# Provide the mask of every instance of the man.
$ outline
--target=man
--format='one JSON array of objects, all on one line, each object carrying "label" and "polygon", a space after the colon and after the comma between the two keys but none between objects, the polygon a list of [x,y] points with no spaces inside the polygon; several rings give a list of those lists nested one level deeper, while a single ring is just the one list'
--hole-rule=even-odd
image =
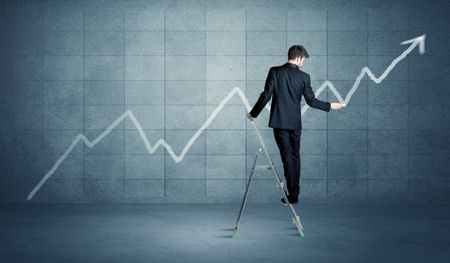
[{"label": "man", "polygon": [[[281,157],[288,190],[288,199],[289,203],[298,203],[298,197],[300,193],[300,188],[299,186],[301,166],[299,155],[300,145],[300,138],[302,126],[301,117],[301,96],[304,96],[307,104],[313,108],[328,112],[332,109],[337,110],[343,108],[346,104],[325,102],[317,99],[310,85],[310,75],[299,69],[303,66],[305,58],[309,58],[309,55],[304,47],[300,45],[293,45],[288,52],[288,62],[280,66],[271,67],[268,73],[265,84],[264,90],[260,95],[258,100],[250,112],[246,113],[250,121],[251,121],[259,115],[273,95],[270,112],[269,127],[273,128],[274,135]],[[284,197],[280,200],[285,203]]]}]

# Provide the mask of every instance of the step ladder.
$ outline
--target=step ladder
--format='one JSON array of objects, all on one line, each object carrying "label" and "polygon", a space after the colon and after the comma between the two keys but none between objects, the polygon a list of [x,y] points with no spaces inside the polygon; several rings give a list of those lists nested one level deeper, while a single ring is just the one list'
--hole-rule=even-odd
[{"label": "step ladder", "polygon": [[[301,237],[305,237],[304,236],[303,226],[301,225],[300,218],[296,213],[292,205],[288,200],[286,191],[285,191],[283,182],[281,182],[280,178],[274,166],[274,164],[268,153],[268,152],[262,137],[258,128],[256,127],[255,120],[249,121],[251,122],[256,133],[260,144],[260,147],[256,154],[254,159],[250,176],[248,180],[245,192],[243,199],[241,203],[239,214],[237,218],[232,236],[234,238],[238,228],[244,209],[246,204],[251,183],[256,170],[271,170],[273,173],[277,182],[277,187],[279,187],[286,202],[285,204],[288,208],[292,217],[292,221],[295,225]],[[258,157],[262,151],[263,152],[269,164],[267,165],[256,165]]]}]

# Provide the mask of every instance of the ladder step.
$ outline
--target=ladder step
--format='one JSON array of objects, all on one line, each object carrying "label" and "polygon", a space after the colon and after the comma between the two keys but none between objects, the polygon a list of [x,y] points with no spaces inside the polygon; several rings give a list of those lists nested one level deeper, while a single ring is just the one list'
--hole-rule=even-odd
[{"label": "ladder step", "polygon": [[260,170],[265,170],[269,169],[270,171],[271,167],[270,165],[257,165],[256,164],[255,169]]}]

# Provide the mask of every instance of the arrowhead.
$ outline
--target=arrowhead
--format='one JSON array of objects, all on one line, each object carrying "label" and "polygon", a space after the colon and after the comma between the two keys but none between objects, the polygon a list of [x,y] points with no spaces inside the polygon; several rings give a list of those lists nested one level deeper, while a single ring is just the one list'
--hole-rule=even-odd
[{"label": "arrowhead", "polygon": [[425,40],[426,34],[424,34],[422,35],[417,37],[409,40],[407,40],[401,43],[403,46],[403,44],[407,44],[411,43],[413,45],[419,45],[419,52],[420,54],[424,54],[425,52]]}]

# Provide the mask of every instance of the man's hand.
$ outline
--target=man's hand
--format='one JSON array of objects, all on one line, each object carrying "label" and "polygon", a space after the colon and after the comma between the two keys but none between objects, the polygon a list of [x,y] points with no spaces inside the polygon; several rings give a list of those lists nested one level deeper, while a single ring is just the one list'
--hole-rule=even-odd
[{"label": "man's hand", "polygon": [[331,109],[335,110],[339,110],[346,106],[346,104],[338,103],[331,103]]},{"label": "man's hand", "polygon": [[254,119],[250,113],[249,111],[247,114],[247,118],[251,121],[255,120]]}]

